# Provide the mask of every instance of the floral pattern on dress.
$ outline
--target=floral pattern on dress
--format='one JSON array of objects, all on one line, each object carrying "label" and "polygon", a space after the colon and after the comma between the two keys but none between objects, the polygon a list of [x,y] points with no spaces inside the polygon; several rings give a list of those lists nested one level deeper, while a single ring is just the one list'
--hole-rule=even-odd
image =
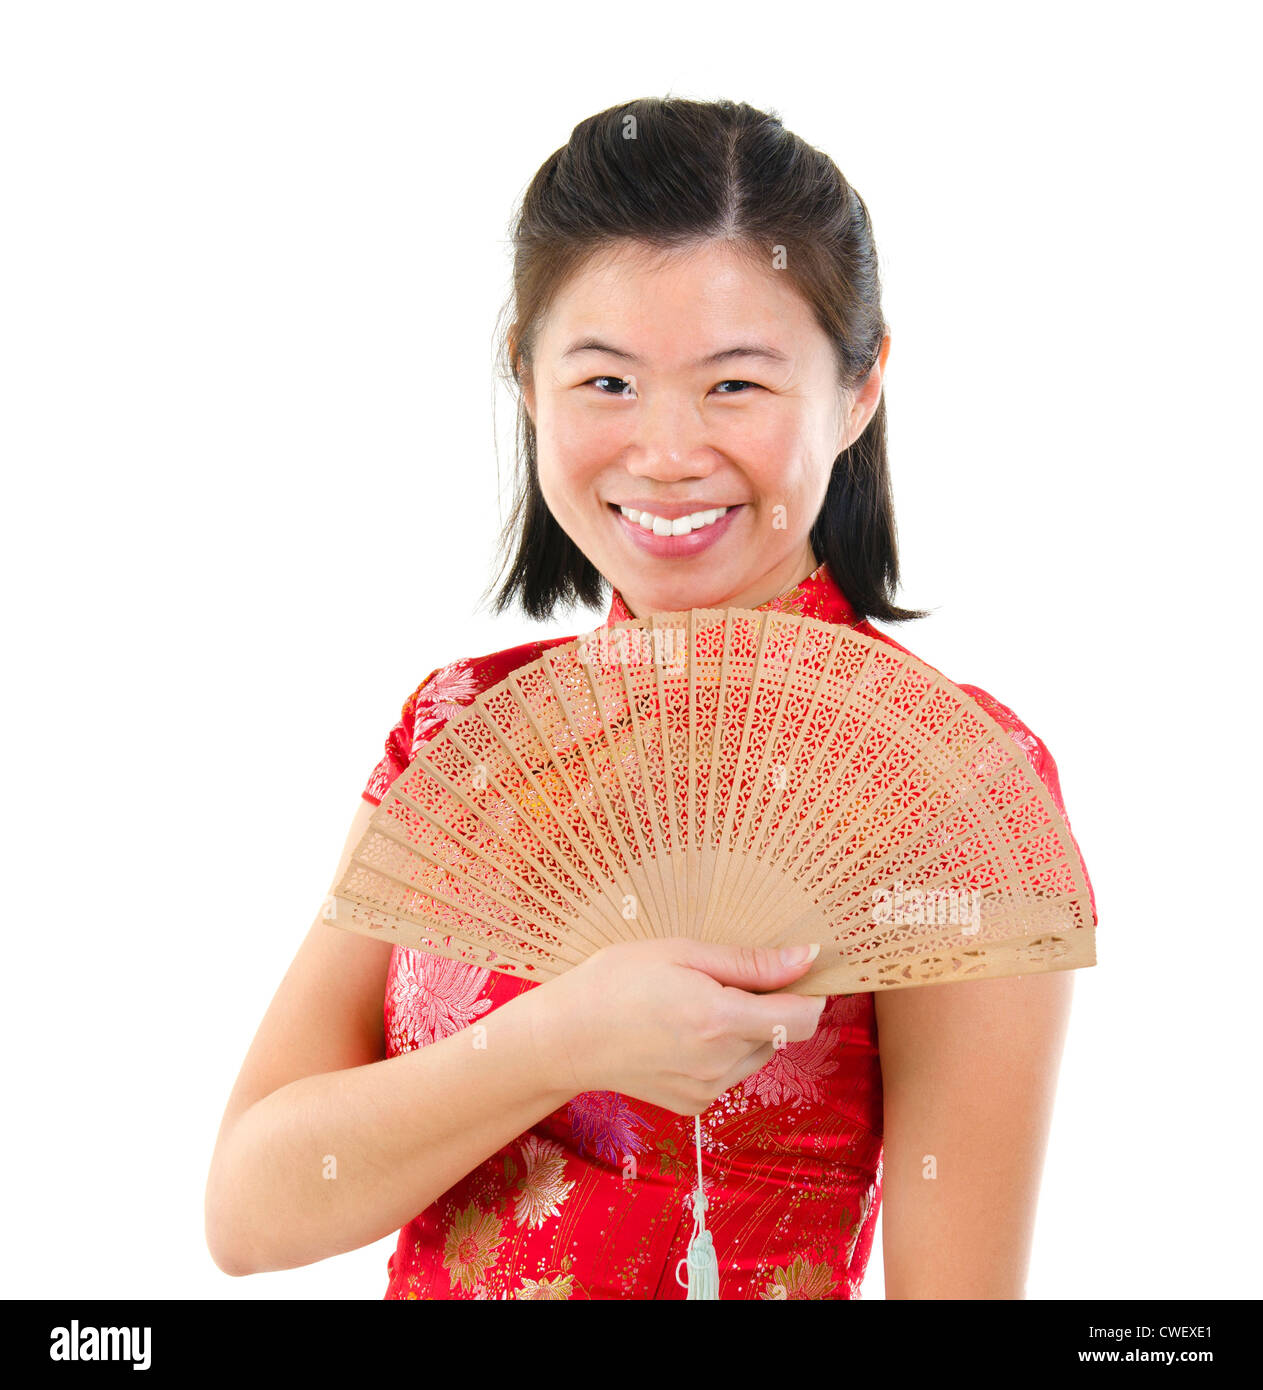
[{"label": "floral pattern on dress", "polygon": [[472,1291],[496,1260],[498,1248],[503,1241],[499,1221],[493,1213],[483,1211],[472,1203],[456,1215],[447,1231],[443,1255],[443,1265],[448,1271],[453,1284]]},{"label": "floral pattern on dress", "polygon": [[492,971],[405,948],[393,952],[386,987],[390,1005],[391,1046],[394,1052],[406,1051],[459,1032],[492,1008],[491,1000],[481,996]]},{"label": "floral pattern on dress", "polygon": [[567,1110],[573,1134],[580,1149],[614,1164],[621,1163],[626,1156],[642,1152],[649,1146],[635,1130],[646,1123],[629,1105],[624,1097],[615,1092],[583,1092],[569,1102]]},{"label": "floral pattern on dress", "polygon": [[830,1029],[820,1025],[812,1038],[776,1049],[767,1063],[741,1083],[744,1095],[755,1097],[763,1105],[800,1105],[806,1101],[819,1102],[823,1100],[826,1079],[838,1069],[839,1063],[835,1055]]},{"label": "floral pattern on dress", "polygon": [[522,1144],[524,1171],[518,1179],[514,1216],[518,1226],[542,1227],[547,1219],[560,1213],[560,1206],[575,1186],[575,1181],[565,1181],[565,1152],[559,1144],[529,1133]]},{"label": "floral pattern on dress", "polygon": [[761,1298],[771,1300],[819,1300],[828,1298],[836,1282],[836,1277],[832,1269],[825,1263],[812,1264],[800,1255],[785,1268],[779,1266],[774,1269],[772,1281],[767,1284]]},{"label": "floral pattern on dress", "polygon": [[567,1274],[556,1278],[544,1278],[539,1280],[525,1279],[516,1294],[517,1300],[562,1301],[571,1299],[574,1279],[572,1275]]}]

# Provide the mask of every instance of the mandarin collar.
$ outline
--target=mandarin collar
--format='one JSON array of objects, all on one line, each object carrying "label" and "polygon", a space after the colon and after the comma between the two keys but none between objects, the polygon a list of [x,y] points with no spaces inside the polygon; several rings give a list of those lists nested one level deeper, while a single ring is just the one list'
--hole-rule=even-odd
[{"label": "mandarin collar", "polygon": [[[854,627],[856,620],[854,610],[837,584],[827,563],[823,562],[807,577],[783,593],[764,603],[757,605],[757,610],[785,612]],[[614,588],[606,624],[634,619],[618,590]]]}]

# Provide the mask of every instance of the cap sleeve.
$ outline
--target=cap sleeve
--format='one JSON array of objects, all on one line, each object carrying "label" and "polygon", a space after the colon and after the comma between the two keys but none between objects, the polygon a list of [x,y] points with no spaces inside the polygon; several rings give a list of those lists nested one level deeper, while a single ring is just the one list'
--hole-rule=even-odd
[{"label": "cap sleeve", "polygon": [[374,769],[362,794],[364,799],[379,806],[392,784],[407,768],[423,744],[437,736],[448,721],[470,706],[480,692],[494,685],[524,664],[540,656],[543,651],[574,639],[563,637],[533,642],[478,657],[458,659],[431,671],[404,703],[399,720],[387,735],[384,754]]},{"label": "cap sleeve", "polygon": [[961,684],[959,688],[971,697],[983,711],[996,720],[1022,750],[1033,769],[1045,785],[1055,805],[1065,821],[1076,850],[1084,867],[1091,902],[1094,926],[1098,925],[1095,895],[1083,856],[1073,833],[1062,795],[1057,766],[1052,754],[1040,738],[1036,736],[1010,708],[979,687]]},{"label": "cap sleeve", "polygon": [[415,741],[417,709],[425,690],[441,668],[435,668],[407,698],[403,704],[399,718],[386,737],[383,754],[370,776],[362,794],[362,799],[378,806],[393,783],[409,765]]}]

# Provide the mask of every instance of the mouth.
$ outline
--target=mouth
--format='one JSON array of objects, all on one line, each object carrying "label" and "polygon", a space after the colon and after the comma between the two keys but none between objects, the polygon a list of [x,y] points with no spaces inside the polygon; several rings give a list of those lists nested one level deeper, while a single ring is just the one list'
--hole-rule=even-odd
[{"label": "mouth", "polygon": [[745,509],[745,503],[709,506],[694,504],[658,504],[661,510],[657,512],[628,504],[608,503],[608,507],[615,524],[626,538],[640,550],[661,558],[671,558],[691,556],[709,548],[725,535]]},{"label": "mouth", "polygon": [[610,507],[631,522],[660,537],[669,535],[680,536],[716,523],[727,512],[742,504],[693,505],[685,511],[685,504],[658,504],[660,511],[629,504],[609,503]]}]

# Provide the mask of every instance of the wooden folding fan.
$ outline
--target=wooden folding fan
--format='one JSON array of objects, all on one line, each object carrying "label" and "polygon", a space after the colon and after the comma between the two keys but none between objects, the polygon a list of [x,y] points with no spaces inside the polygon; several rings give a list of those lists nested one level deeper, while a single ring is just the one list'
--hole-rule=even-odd
[{"label": "wooden folding fan", "polygon": [[842,994],[1075,968],[1095,964],[1095,925],[1086,873],[1068,825],[1016,742],[970,697],[919,659],[845,626],[776,611],[729,608],[658,614],[596,630],[545,653],[479,696],[419,751],[382,800],[335,891],[326,916],[339,927],[530,980],[547,981],[614,941],[677,936],[748,945],[821,944],[813,968],[786,988],[805,994]]}]

